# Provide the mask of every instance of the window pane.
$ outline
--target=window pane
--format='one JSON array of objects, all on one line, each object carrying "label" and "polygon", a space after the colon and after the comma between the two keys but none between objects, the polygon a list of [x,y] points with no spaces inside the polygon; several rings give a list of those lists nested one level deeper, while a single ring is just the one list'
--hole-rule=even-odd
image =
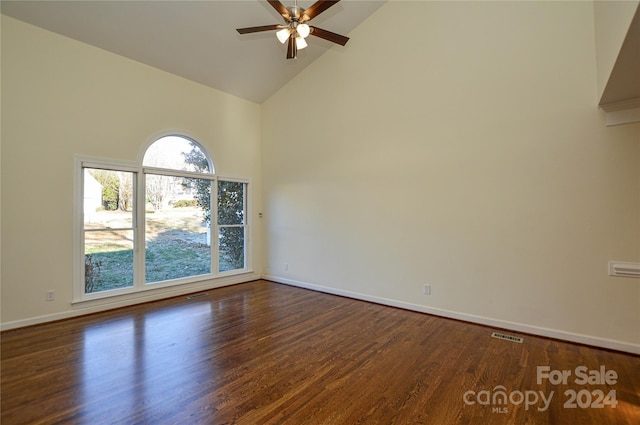
[{"label": "window pane", "polygon": [[109,290],[125,288],[133,286],[133,230],[123,230],[117,231],[106,230],[102,231],[85,231],[84,261],[85,265],[84,273],[85,279],[85,293],[94,293]]},{"label": "window pane", "polygon": [[205,173],[214,173],[210,169],[208,161],[202,149],[194,142],[186,138],[178,136],[168,136],[157,140],[146,151],[143,161],[144,166]]},{"label": "window pane", "polygon": [[109,228],[120,229],[133,227],[133,173],[109,170],[85,168],[84,173],[83,201],[84,223],[84,229],[100,229]]},{"label": "window pane", "polygon": [[224,181],[219,181],[218,186],[218,224],[223,225],[239,225],[244,224],[244,190],[245,184],[243,183]]},{"label": "window pane", "polygon": [[211,273],[211,255],[209,225],[210,215],[210,207],[209,203],[211,186],[210,180],[166,176],[146,175],[146,190],[148,202],[146,208],[146,242],[145,281],[150,283]]},{"label": "window pane", "polygon": [[245,228],[241,226],[239,227],[221,227],[219,230],[219,271],[222,272],[231,270],[242,269],[245,267]]}]

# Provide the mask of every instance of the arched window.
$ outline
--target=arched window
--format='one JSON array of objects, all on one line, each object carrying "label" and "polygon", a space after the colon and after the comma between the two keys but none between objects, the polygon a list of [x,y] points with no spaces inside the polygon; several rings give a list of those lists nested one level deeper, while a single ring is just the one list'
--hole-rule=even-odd
[{"label": "arched window", "polygon": [[214,168],[204,149],[197,142],[182,136],[165,136],[155,141],[147,148],[143,160],[143,166],[148,167],[160,168],[193,172],[214,174]]},{"label": "arched window", "polygon": [[182,136],[164,136],[152,143],[146,150],[143,161],[145,196],[145,283],[149,284],[210,274],[213,268],[212,261],[214,257],[211,247],[211,193],[216,181],[212,173],[213,167],[204,149],[197,142]]},{"label": "arched window", "polygon": [[215,175],[213,162],[205,149],[197,141],[181,135],[168,135],[155,140],[145,151],[140,165],[84,158],[78,158],[81,207],[76,209],[79,216],[80,244],[83,262],[78,261],[73,298],[78,301],[209,279],[224,275],[247,271],[247,180],[222,178]]}]

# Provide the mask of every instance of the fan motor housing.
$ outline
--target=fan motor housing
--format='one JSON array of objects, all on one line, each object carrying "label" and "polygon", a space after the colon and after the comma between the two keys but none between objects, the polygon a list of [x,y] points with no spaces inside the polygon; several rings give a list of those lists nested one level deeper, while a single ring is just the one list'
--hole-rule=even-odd
[{"label": "fan motor housing", "polygon": [[306,10],[298,6],[291,6],[287,8],[287,10],[291,17],[291,21],[295,21],[295,22],[299,21],[305,11]]}]

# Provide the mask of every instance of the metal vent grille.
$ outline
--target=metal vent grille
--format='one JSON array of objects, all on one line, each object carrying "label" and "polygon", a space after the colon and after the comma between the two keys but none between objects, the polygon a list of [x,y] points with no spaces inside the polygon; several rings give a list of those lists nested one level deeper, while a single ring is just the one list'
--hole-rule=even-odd
[{"label": "metal vent grille", "polygon": [[509,341],[519,343],[523,343],[523,338],[510,335],[504,334],[498,332],[494,332],[490,335],[495,338]]},{"label": "metal vent grille", "polygon": [[190,300],[200,298],[208,295],[208,293],[198,293],[200,294],[195,294],[187,296],[186,298]]}]

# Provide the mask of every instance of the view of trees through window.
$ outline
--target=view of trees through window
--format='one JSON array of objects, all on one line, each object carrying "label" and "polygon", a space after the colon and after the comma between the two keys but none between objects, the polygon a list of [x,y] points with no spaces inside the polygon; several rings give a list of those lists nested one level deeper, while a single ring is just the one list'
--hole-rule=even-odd
[{"label": "view of trees through window", "polygon": [[[134,286],[136,273],[134,269],[136,246],[144,247],[144,283],[148,284],[210,274],[215,263],[220,273],[245,268],[246,202],[246,183],[214,179],[209,161],[199,145],[191,140],[177,136],[168,136],[155,141],[145,153],[141,171],[144,176],[144,189],[135,193],[137,173],[87,167],[83,168],[84,248],[84,293],[92,293]],[[136,242],[136,207],[144,204],[144,243]],[[212,222],[211,190],[217,194],[217,221]],[[144,196],[144,202],[135,201],[138,196]],[[212,240],[212,235],[217,235],[217,240]]]},{"label": "view of trees through window", "polygon": [[134,286],[134,212],[132,208],[134,173],[130,172],[89,168],[85,168],[83,177],[84,185],[84,261],[85,293],[91,293]]},{"label": "view of trees through window", "polygon": [[224,271],[244,268],[245,252],[245,183],[226,181],[219,181],[218,188],[218,218],[219,240],[219,271]]},{"label": "view of trees through window", "polygon": [[[186,183],[183,177],[151,175],[146,175],[148,200],[150,188],[164,187],[163,201],[159,203],[147,203],[145,214],[145,235],[146,239],[145,268],[145,282],[150,283],[211,273],[211,258],[210,233],[208,223],[204,220],[205,215],[210,214],[210,206],[204,211],[197,206],[190,183]],[[206,190],[210,190],[211,180],[198,179]]]}]

